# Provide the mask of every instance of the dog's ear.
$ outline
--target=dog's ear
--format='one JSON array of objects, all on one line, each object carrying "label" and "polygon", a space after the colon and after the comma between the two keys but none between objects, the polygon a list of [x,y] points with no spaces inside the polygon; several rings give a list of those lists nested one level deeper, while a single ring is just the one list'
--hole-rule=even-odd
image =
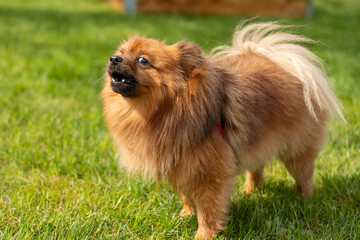
[{"label": "dog's ear", "polygon": [[173,45],[177,48],[179,54],[178,57],[178,62],[180,67],[184,72],[187,75],[191,75],[192,71],[196,68],[199,68],[204,62],[204,58],[203,53],[200,47],[196,44],[183,41],[181,41]]}]

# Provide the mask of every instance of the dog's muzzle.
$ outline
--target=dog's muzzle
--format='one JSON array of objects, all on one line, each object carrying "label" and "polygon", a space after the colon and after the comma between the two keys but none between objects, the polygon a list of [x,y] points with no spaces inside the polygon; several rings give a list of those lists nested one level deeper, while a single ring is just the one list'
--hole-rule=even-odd
[{"label": "dog's muzzle", "polygon": [[125,97],[134,97],[136,94],[136,88],[137,82],[135,78],[130,74],[125,71],[124,72],[124,67],[120,66],[123,64],[121,64],[123,60],[121,57],[117,56],[113,56],[111,57],[110,58],[110,63],[109,65],[108,72],[111,78],[111,87],[113,91],[120,94]]}]

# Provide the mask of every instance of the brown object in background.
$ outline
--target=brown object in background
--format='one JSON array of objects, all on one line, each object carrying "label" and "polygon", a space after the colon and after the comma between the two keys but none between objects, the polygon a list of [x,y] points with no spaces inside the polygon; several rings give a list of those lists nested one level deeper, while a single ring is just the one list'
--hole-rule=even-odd
[{"label": "brown object in background", "polygon": [[112,7],[118,10],[122,11],[124,10],[123,1],[121,0],[104,0],[104,1],[109,3]]},{"label": "brown object in background", "polygon": [[192,0],[138,0],[137,6],[139,12],[150,13],[180,13],[203,14],[216,14],[239,15],[259,15],[278,16],[282,15],[291,16],[305,16],[307,9],[307,0],[200,0],[196,1]]},{"label": "brown object in background", "polygon": [[267,16],[312,16],[312,7],[311,0],[104,0],[110,3],[113,7],[119,10],[125,10],[125,12],[133,14],[137,12],[146,13],[170,13],[193,14],[209,14],[232,15],[253,15],[258,16],[262,15]]}]

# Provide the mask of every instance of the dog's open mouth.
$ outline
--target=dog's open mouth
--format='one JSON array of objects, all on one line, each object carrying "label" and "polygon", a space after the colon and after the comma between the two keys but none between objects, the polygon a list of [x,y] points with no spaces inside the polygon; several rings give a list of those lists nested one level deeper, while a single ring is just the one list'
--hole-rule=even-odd
[{"label": "dog's open mouth", "polygon": [[120,74],[120,75],[112,77],[112,82],[115,84],[120,84],[118,83],[124,84],[128,84],[126,85],[133,84],[135,82],[133,78],[131,77],[130,77],[123,75]]},{"label": "dog's open mouth", "polygon": [[126,97],[130,97],[135,96],[136,90],[136,84],[137,82],[133,76],[123,74],[115,72],[109,72],[110,77],[112,78],[111,81],[111,87],[113,91],[122,95]]}]

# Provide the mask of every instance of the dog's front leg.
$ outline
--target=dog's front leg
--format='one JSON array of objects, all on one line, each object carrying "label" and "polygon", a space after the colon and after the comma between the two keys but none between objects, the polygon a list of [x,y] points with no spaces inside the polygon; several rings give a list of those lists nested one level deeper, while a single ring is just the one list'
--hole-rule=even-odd
[{"label": "dog's front leg", "polygon": [[195,214],[195,206],[192,200],[183,193],[180,194],[184,205],[180,213],[180,217],[190,216]]},{"label": "dog's front leg", "polygon": [[195,238],[198,239],[209,239],[215,237],[220,230],[224,229],[223,223],[226,219],[226,215],[228,207],[230,201],[230,197],[233,184],[232,179],[221,179],[217,178],[212,181],[207,183],[200,187],[194,195],[194,201],[196,206],[197,212],[198,224],[199,226]]}]

